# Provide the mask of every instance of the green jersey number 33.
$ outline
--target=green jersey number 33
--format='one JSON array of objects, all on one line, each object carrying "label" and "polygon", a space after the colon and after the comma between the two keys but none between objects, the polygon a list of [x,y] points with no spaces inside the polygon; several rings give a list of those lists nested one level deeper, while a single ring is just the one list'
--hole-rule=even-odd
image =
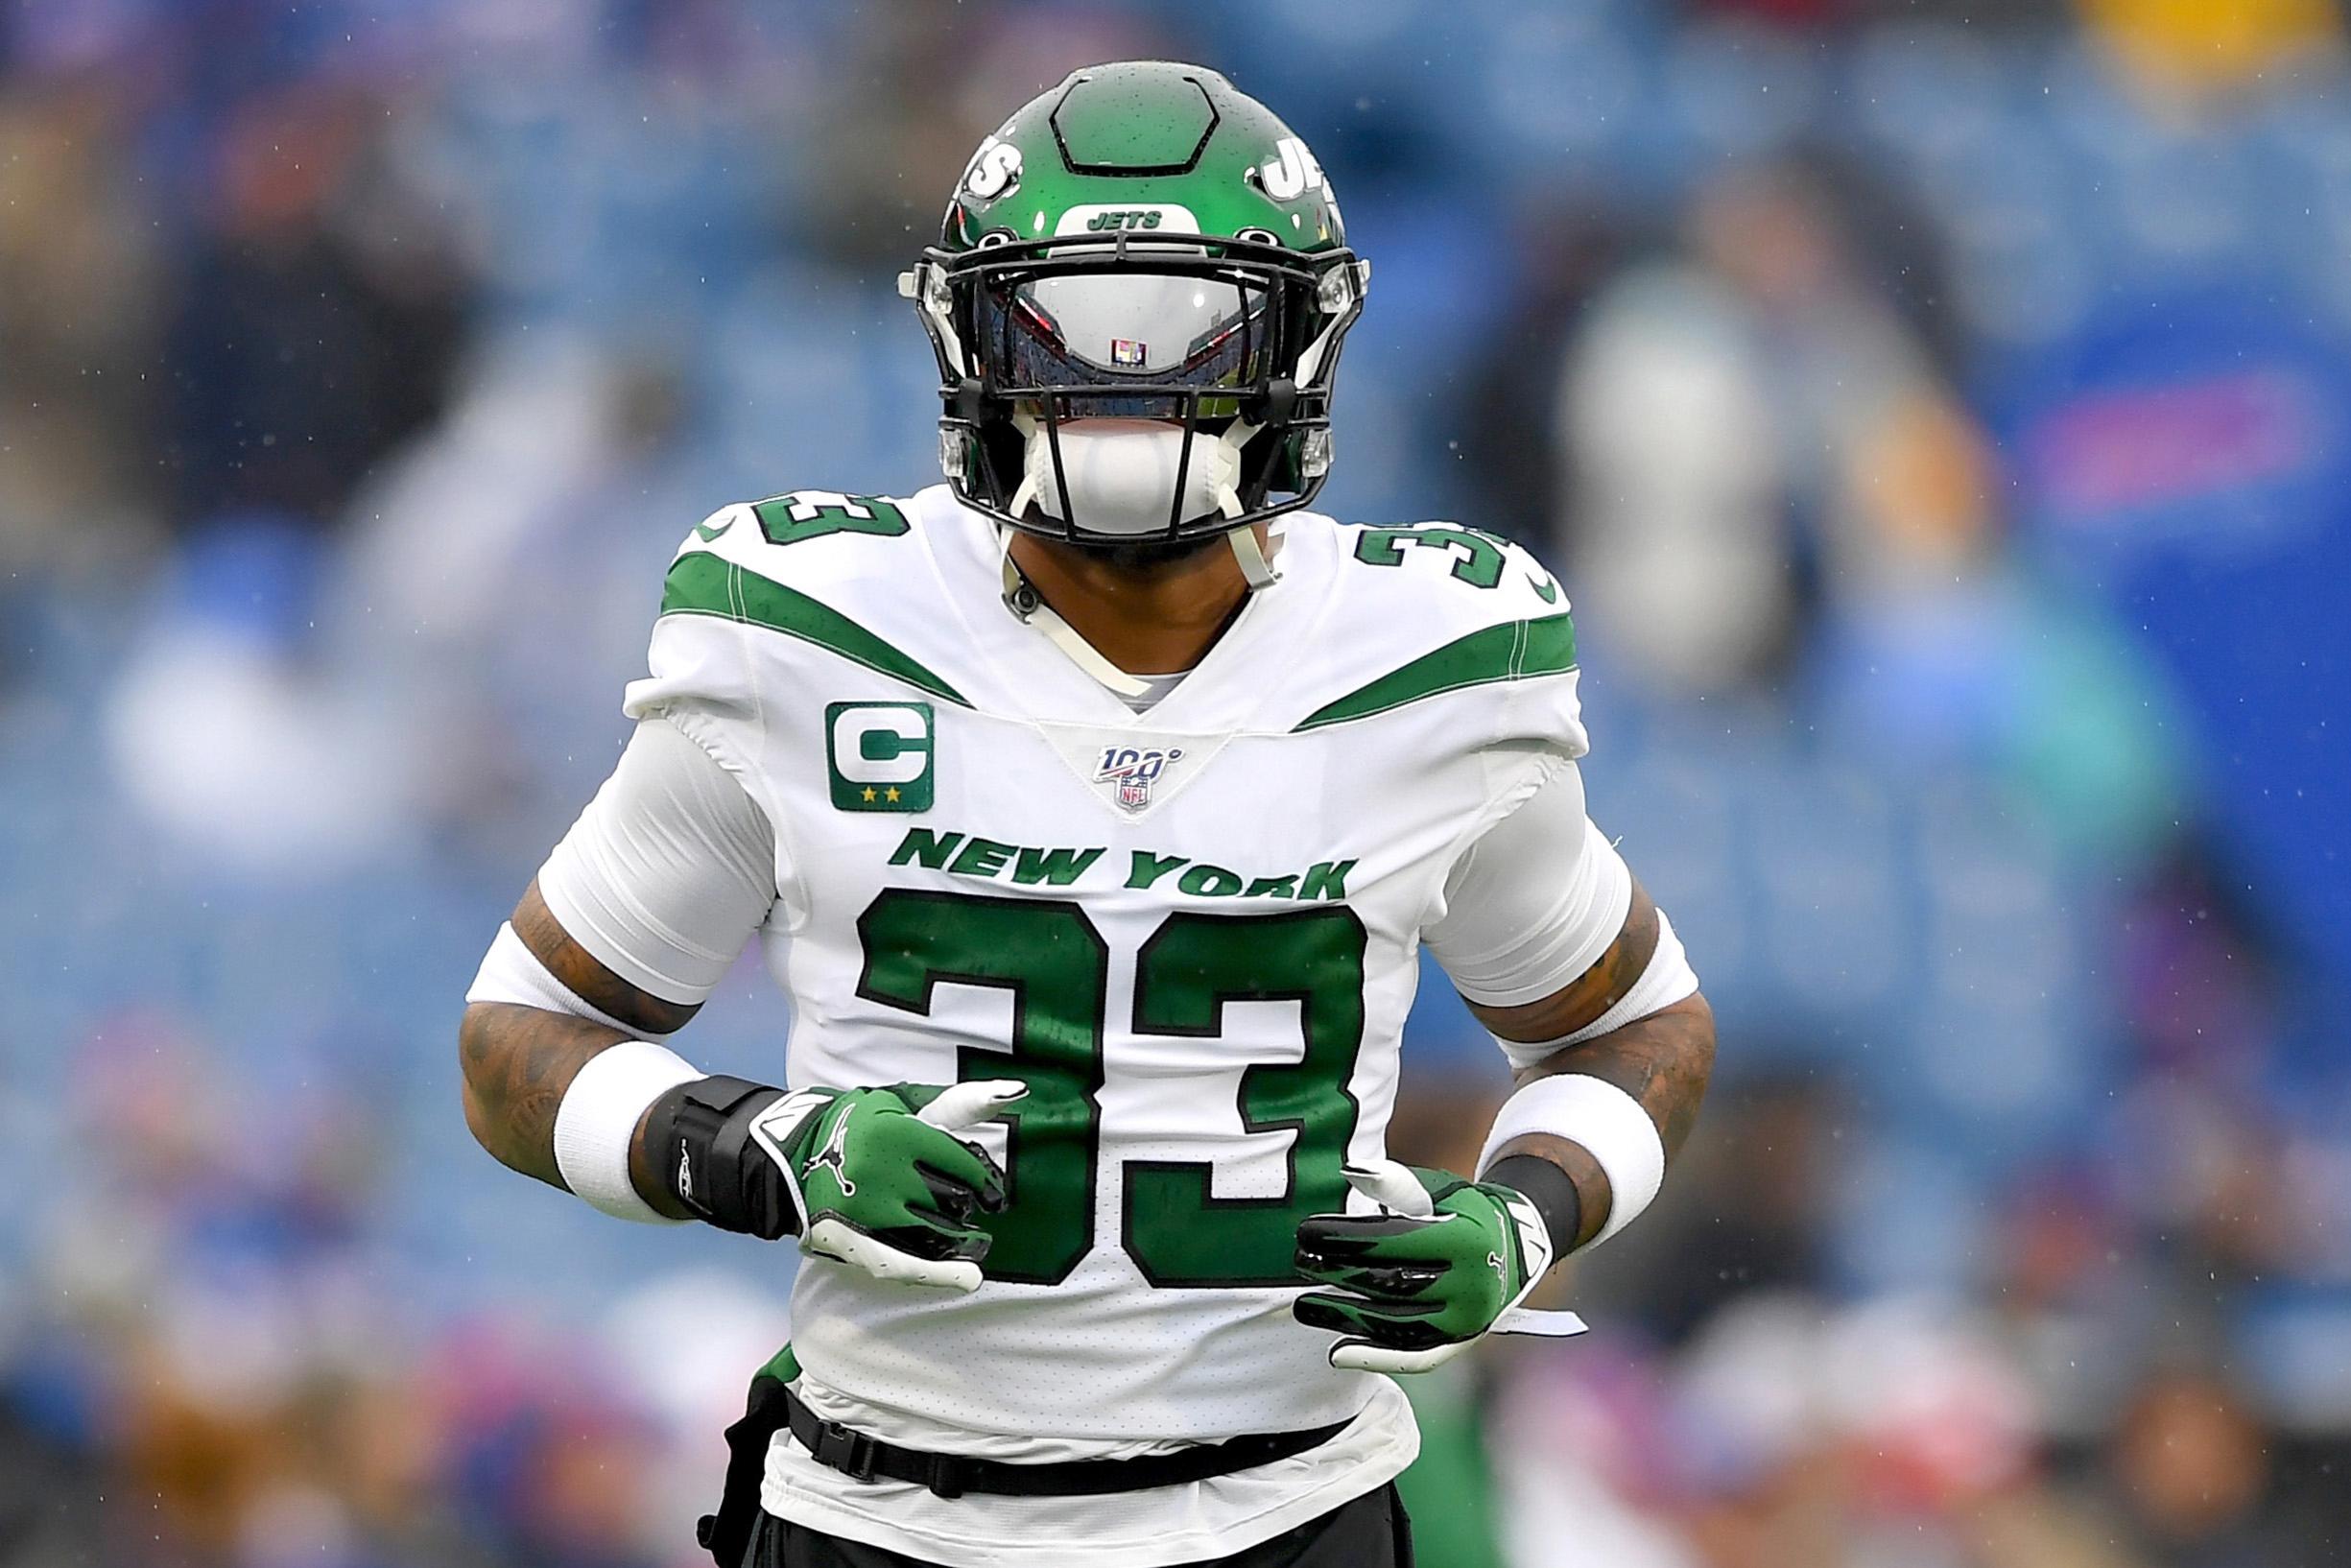
[{"label": "green jersey number 33", "polygon": [[[1240,1080],[1237,1115],[1247,1132],[1292,1129],[1287,1188],[1279,1198],[1218,1199],[1207,1162],[1128,1161],[1119,1241],[1144,1276],[1161,1289],[1289,1285],[1297,1224],[1312,1214],[1343,1209],[1346,1188],[1341,1169],[1359,1110],[1347,1090],[1364,1035],[1365,927],[1350,909],[1331,906],[1254,917],[1174,913],[1137,952],[1132,1028],[1141,1035],[1217,1037],[1230,1001],[1297,1000],[1305,1043],[1301,1059],[1247,1066]],[[1109,951],[1098,929],[1074,903],[890,889],[861,916],[861,998],[926,1016],[939,984],[1001,988],[1013,993],[1009,1051],[966,1047],[959,1053],[958,1079],[1017,1078],[1030,1094],[1008,1113],[1008,1206],[984,1222],[993,1237],[984,1272],[998,1282],[1049,1285],[1061,1281],[1093,1247]]]}]

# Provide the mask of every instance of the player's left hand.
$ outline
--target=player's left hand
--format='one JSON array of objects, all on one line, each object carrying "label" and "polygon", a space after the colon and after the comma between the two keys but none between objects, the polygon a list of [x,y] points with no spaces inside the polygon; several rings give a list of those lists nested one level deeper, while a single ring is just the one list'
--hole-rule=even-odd
[{"label": "player's left hand", "polygon": [[1542,1219],[1525,1196],[1498,1183],[1474,1183],[1446,1173],[1383,1161],[1371,1168],[1345,1167],[1348,1183],[1381,1206],[1381,1213],[1314,1215],[1298,1226],[1295,1268],[1308,1280],[1338,1289],[1305,1293],[1293,1306],[1299,1322],[1343,1335],[1328,1353],[1333,1366],[1394,1373],[1425,1371],[1448,1360],[1475,1339],[1497,1328],[1556,1333],[1580,1331],[1581,1323],[1568,1314],[1528,1314],[1518,1305],[1548,1271],[1555,1252]]}]

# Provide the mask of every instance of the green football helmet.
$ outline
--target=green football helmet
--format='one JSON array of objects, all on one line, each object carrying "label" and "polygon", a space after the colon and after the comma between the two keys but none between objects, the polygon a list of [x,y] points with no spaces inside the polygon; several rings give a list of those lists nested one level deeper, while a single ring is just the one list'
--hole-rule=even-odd
[{"label": "green football helmet", "polygon": [[1170,61],[1124,61],[1081,69],[1019,109],[969,160],[946,211],[939,240],[899,282],[928,328],[941,373],[940,463],[960,500],[1011,527],[1087,545],[1135,545],[1210,537],[1308,504],[1322,485],[1331,462],[1330,405],[1341,344],[1363,305],[1370,267],[1347,249],[1339,207],[1312,153],[1275,115],[1212,70]]}]

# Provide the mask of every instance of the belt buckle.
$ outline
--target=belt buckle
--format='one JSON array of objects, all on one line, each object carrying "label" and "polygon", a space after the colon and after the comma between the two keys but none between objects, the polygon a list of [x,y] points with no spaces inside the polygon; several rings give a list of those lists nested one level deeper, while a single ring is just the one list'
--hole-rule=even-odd
[{"label": "belt buckle", "polygon": [[870,1436],[847,1427],[839,1421],[825,1420],[819,1425],[818,1441],[811,1451],[819,1462],[847,1474],[854,1480],[867,1483],[874,1480],[877,1443]]}]

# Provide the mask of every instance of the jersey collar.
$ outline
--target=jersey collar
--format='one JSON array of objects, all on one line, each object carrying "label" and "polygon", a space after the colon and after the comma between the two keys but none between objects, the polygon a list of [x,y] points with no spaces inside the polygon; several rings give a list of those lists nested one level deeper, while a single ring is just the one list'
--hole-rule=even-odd
[{"label": "jersey collar", "polygon": [[1133,683],[1056,616],[1051,619],[1083,653],[1074,653],[1038,622],[1052,612],[1041,606],[1025,621],[1007,608],[1008,596],[1016,586],[991,519],[958,504],[943,485],[922,492],[922,535],[941,582],[943,596],[992,676],[997,700],[987,704],[1033,721],[1187,734],[1228,733],[1250,729],[1280,690],[1286,655],[1319,613],[1330,582],[1331,531],[1304,513],[1284,535],[1281,582],[1251,594],[1231,625],[1183,681],[1141,715],[1128,708],[1110,682],[1090,670],[1089,657],[1123,682]]}]

